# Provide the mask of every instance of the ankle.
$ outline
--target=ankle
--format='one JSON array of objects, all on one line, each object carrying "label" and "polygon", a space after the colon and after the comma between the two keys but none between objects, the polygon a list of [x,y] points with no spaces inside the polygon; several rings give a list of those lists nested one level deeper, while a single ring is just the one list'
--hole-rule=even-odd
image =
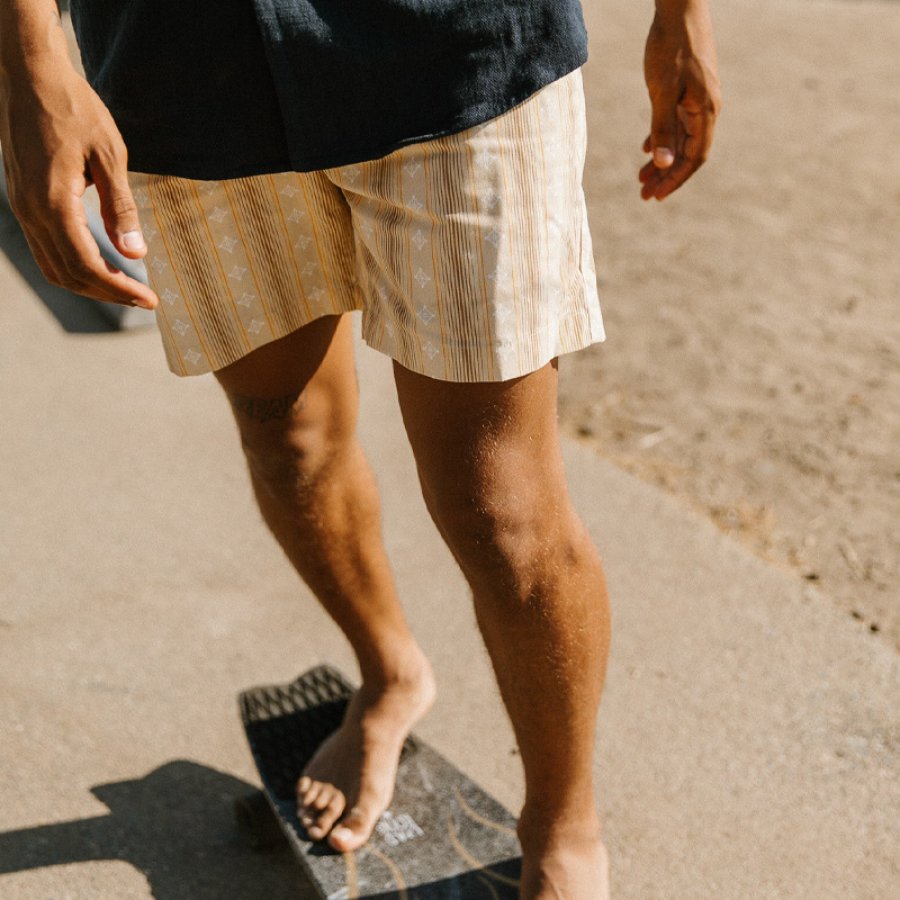
[{"label": "ankle", "polygon": [[436,692],[436,683],[430,663],[427,658],[413,641],[402,652],[389,654],[375,663],[368,665],[360,664],[362,679],[360,693],[372,699],[389,695],[417,697],[424,696],[433,697]]},{"label": "ankle", "polygon": [[358,654],[358,660],[364,688],[380,692],[390,688],[404,688],[415,689],[424,683],[429,685],[434,679],[429,661],[410,633],[394,638],[364,655]]},{"label": "ankle", "polygon": [[566,805],[556,804],[544,804],[538,805],[527,803],[520,814],[517,829],[520,844],[526,853],[540,853],[553,846],[586,847],[602,844],[602,825],[594,803],[585,804],[581,802]]}]

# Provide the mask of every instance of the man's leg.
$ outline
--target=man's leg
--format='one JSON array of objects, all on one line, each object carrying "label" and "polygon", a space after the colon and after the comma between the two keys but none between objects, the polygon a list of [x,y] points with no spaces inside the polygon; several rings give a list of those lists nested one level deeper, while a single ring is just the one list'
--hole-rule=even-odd
[{"label": "man's leg", "polygon": [[605,674],[609,640],[609,611],[600,559],[568,498],[557,430],[555,364],[530,375],[502,383],[461,384],[433,380],[395,365],[395,376],[406,428],[416,457],[423,492],[431,514],[472,587],[477,616],[518,741],[525,772],[526,798],[518,826],[524,853],[522,900],[595,900],[607,896],[607,860],[594,798],[592,767],[596,715]]},{"label": "man's leg", "polygon": [[434,684],[430,667],[411,635],[398,600],[381,538],[379,506],[375,482],[356,437],[357,392],[349,317],[322,318],[282,339],[262,347],[236,363],[215,373],[231,402],[260,510],[286,555],[349,640],[358,658],[364,683],[351,702],[342,729],[321,747],[298,785],[299,804],[311,837],[326,837],[341,851],[361,846],[390,800],[400,751],[408,730],[433,702]]}]

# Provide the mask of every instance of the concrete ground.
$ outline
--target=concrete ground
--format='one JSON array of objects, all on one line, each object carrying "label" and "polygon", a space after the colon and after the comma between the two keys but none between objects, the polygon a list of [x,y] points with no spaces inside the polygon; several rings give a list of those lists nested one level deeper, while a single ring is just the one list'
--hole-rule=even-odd
[{"label": "concrete ground", "polygon": [[[180,380],[166,373],[156,332],[105,333],[84,302],[41,286],[21,236],[6,210],[0,212],[0,392],[3,438],[0,445],[0,898],[279,898],[312,896],[287,852],[254,854],[240,844],[232,818],[230,800],[256,781],[234,704],[237,691],[258,682],[285,680],[323,660],[354,671],[348,649],[284,561],[254,507],[229,412],[212,379]],[[614,645],[598,735],[596,765],[616,898],[889,898],[898,886],[897,657],[887,646],[808,587],[748,555],[695,515],[575,445],[565,447],[575,498],[607,560],[614,605]],[[387,360],[363,347],[358,357],[365,407],[361,428],[383,489],[386,538],[414,627],[435,664],[443,695],[419,733],[514,809],[523,787],[514,745],[476,629],[463,581],[427,518],[400,425]]]},{"label": "concrete ground", "polygon": [[[314,897],[287,850],[256,855],[239,842],[230,802],[257,782],[237,716],[236,693],[253,684],[287,679],[326,660],[356,674],[347,646],[288,567],[254,507],[229,411],[212,378],[183,381],[167,374],[155,332],[114,333],[93,306],[44,284],[9,213],[0,209],[0,899],[154,898],[192,900]],[[744,552],[703,519],[576,445],[565,445],[574,496],[606,559],[613,601],[614,641],[598,733],[596,767],[616,900],[767,898],[888,900],[900,884],[897,696],[900,679],[897,654],[810,587]],[[434,664],[443,693],[418,732],[513,809],[521,802],[522,781],[512,735],[496,692],[462,579],[427,518],[398,416],[388,361],[361,347],[362,435],[382,485],[386,539],[416,632]]]}]

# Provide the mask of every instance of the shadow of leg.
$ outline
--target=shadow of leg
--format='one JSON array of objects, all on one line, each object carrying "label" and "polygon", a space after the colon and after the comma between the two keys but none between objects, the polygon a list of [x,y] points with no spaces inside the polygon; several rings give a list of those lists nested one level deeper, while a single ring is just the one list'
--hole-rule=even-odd
[{"label": "shadow of leg", "polygon": [[54,865],[101,860],[122,860],[134,866],[145,875],[157,900],[211,900],[225,897],[248,900],[265,897],[269,900],[317,900],[318,894],[308,886],[289,851],[282,849],[260,855],[240,841],[233,815],[234,799],[246,795],[252,786],[232,776],[189,761],[173,761],[139,779],[97,786],[91,792],[110,808],[109,815],[0,833],[0,875]]}]

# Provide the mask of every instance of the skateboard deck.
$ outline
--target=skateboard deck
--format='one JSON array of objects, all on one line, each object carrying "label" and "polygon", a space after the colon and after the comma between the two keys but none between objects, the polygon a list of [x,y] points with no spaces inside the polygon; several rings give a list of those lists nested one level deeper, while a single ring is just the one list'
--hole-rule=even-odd
[{"label": "skateboard deck", "polygon": [[338,670],[320,665],[288,684],[259,687],[245,691],[238,697],[242,720],[268,803],[260,792],[237,802],[237,816],[257,847],[271,842],[273,835],[282,831],[323,900],[394,900],[516,900],[521,858],[512,814],[431,747],[411,735],[403,748],[392,805],[381,817],[369,842],[357,852],[341,854],[324,842],[311,841],[296,815],[296,782],[320,743],[340,725],[353,688]]}]

